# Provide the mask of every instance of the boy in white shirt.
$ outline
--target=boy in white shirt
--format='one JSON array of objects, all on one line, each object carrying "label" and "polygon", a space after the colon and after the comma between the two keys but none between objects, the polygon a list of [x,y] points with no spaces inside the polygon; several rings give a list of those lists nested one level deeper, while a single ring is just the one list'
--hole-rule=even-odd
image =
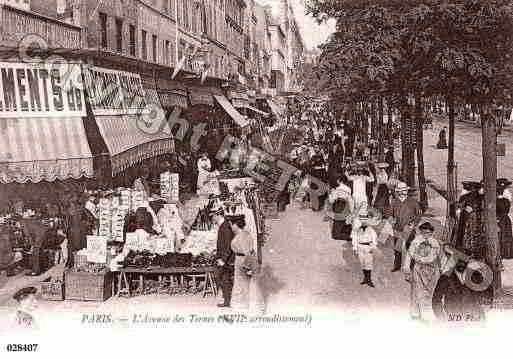
[{"label": "boy in white shirt", "polygon": [[374,253],[377,249],[377,235],[373,228],[368,225],[369,216],[365,215],[361,215],[353,220],[353,230],[351,234],[353,249],[359,260],[361,265],[364,278],[360,285],[367,285],[373,288],[375,287],[372,281],[372,274],[374,258]]}]

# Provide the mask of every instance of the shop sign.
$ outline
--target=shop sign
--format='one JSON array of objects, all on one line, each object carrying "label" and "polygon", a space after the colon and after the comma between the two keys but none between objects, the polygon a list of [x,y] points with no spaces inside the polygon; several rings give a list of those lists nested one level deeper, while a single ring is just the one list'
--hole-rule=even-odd
[{"label": "shop sign", "polygon": [[64,64],[60,65],[24,63],[0,62],[0,118],[25,117],[85,116],[86,112],[83,92],[79,81],[81,81],[80,64]]},{"label": "shop sign", "polygon": [[106,263],[107,259],[107,240],[108,240],[106,236],[87,236],[87,258],[88,262],[97,263]]},{"label": "shop sign", "polygon": [[140,236],[137,235],[137,233],[126,233],[125,245],[124,248],[135,251],[141,251],[143,247],[143,244],[141,240]]},{"label": "shop sign", "polygon": [[179,174],[175,173],[166,172],[160,175],[161,196],[168,202],[179,202]]},{"label": "shop sign", "polygon": [[145,93],[140,75],[127,72],[89,66],[84,68],[84,75],[85,85],[94,115],[107,115],[140,114],[145,113],[146,107]]}]

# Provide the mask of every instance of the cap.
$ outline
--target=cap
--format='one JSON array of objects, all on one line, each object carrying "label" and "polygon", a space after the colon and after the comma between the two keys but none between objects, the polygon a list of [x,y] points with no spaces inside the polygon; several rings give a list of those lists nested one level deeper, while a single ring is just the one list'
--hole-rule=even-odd
[{"label": "cap", "polygon": [[37,289],[34,287],[27,287],[18,291],[13,295],[13,299],[19,302],[27,298],[28,296],[33,295],[37,293]]}]

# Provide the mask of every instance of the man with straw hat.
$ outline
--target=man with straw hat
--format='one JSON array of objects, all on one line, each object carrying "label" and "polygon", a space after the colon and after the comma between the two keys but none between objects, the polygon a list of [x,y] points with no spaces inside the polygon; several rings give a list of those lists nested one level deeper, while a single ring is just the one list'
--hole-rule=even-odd
[{"label": "man with straw hat", "polygon": [[410,188],[405,182],[399,182],[394,189],[395,197],[391,205],[391,212],[393,224],[394,236],[394,263],[392,272],[400,271],[402,264],[402,257],[403,243],[411,229],[415,227],[420,221],[422,213],[420,205],[414,197],[408,196],[408,192]]}]

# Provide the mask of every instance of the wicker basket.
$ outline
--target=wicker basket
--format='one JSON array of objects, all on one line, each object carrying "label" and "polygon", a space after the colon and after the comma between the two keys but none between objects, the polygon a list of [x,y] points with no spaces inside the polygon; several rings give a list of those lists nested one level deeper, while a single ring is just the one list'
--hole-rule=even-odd
[{"label": "wicker basket", "polygon": [[56,282],[51,282],[51,278],[48,278],[41,283],[41,295],[44,300],[55,301],[64,301],[64,283],[62,282],[54,283]]},{"label": "wicker basket", "polygon": [[74,255],[74,268],[81,268],[87,265],[88,262],[87,257],[88,256],[76,253]]},{"label": "wicker basket", "polygon": [[66,300],[93,301],[102,302],[108,299],[112,294],[112,289],[113,283],[112,276],[110,272],[97,273],[77,272],[69,270],[65,272],[65,289],[66,287],[65,296]]}]

